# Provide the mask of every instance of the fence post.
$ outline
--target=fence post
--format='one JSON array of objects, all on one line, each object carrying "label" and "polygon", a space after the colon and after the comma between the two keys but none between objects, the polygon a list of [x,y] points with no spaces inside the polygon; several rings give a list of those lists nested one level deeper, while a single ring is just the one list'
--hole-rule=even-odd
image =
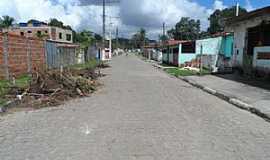
[{"label": "fence post", "polygon": [[203,47],[201,44],[200,49],[200,75],[202,75],[203,69],[203,61],[202,63],[203,56],[202,58],[203,54]]},{"label": "fence post", "polygon": [[32,60],[31,45],[31,41],[28,37],[27,40],[27,64],[28,70],[27,70],[29,75],[31,75],[32,71]]},{"label": "fence post", "polygon": [[3,47],[4,61],[4,65],[5,79],[8,80],[9,80],[10,77],[9,72],[9,64],[8,59],[9,55],[8,50],[8,33],[4,33],[3,40]]}]

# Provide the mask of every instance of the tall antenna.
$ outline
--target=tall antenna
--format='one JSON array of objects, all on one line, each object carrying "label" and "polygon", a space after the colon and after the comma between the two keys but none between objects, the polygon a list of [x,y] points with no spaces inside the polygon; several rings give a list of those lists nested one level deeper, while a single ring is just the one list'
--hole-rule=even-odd
[{"label": "tall antenna", "polygon": [[240,7],[239,2],[237,2],[236,7],[236,16],[239,16],[239,9]]}]

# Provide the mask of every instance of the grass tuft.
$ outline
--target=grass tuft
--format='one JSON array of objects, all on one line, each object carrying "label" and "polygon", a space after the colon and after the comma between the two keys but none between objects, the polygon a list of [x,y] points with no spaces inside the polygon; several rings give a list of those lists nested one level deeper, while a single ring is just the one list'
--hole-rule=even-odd
[{"label": "grass tuft", "polygon": [[95,69],[99,64],[99,63],[96,59],[92,59],[87,62],[82,64],[77,64],[70,67],[74,69],[80,69],[78,70],[85,69]]},{"label": "grass tuft", "polygon": [[[170,69],[165,69],[166,72],[172,75],[177,77],[182,76],[187,76],[200,75],[200,73],[195,71],[188,70],[177,68],[168,68]],[[202,75],[206,75],[211,73],[209,71],[204,69],[202,72]]]}]

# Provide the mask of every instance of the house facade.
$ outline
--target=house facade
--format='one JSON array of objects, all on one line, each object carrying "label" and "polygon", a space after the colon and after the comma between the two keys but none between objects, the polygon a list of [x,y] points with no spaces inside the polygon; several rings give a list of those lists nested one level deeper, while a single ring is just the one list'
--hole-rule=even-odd
[{"label": "house facade", "polygon": [[233,66],[242,69],[246,73],[251,75],[254,70],[270,72],[270,7],[264,7],[266,8],[259,9],[237,17],[228,20],[226,24],[225,30],[228,32],[234,32],[233,59]]},{"label": "house facade", "polygon": [[194,67],[198,67],[201,65],[206,68],[214,72],[224,71],[232,67],[231,63],[232,59],[233,47],[233,35],[231,34],[223,33],[217,37],[205,39],[193,41],[172,41],[167,43],[162,49],[162,53],[163,63],[180,67],[187,67],[185,66]]},{"label": "house facade", "polygon": [[223,72],[227,70],[232,68],[232,63],[233,43],[234,39],[232,34],[222,33],[222,34],[216,37],[206,39],[198,40],[196,42],[196,54],[202,62],[201,63],[203,66],[209,69],[213,72]]},{"label": "house facade", "polygon": [[195,42],[193,41],[180,41],[170,40],[169,42],[168,40],[162,48],[162,59],[163,63],[180,67],[181,66],[186,62],[196,57],[195,52]]}]

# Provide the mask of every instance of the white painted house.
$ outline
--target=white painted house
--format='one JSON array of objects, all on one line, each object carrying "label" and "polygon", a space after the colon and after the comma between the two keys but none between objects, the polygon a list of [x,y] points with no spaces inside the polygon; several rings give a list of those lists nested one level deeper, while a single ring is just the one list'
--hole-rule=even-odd
[{"label": "white painted house", "polygon": [[245,72],[250,73],[254,70],[266,70],[270,71],[270,6],[260,9],[229,19],[226,24],[225,31],[228,32],[233,32],[234,34],[233,61],[233,66],[244,70]]}]

